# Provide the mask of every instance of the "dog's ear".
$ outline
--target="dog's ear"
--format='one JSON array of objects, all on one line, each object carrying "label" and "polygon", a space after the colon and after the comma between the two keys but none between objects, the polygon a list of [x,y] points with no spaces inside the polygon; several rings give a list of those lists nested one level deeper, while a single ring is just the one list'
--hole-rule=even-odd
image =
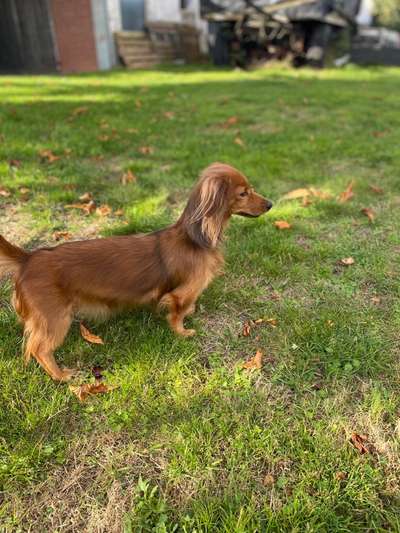
[{"label": "dog's ear", "polygon": [[228,212],[228,195],[229,183],[225,178],[205,175],[192,193],[183,215],[183,220],[188,234],[193,241],[200,246],[205,248],[214,247],[218,244]]}]

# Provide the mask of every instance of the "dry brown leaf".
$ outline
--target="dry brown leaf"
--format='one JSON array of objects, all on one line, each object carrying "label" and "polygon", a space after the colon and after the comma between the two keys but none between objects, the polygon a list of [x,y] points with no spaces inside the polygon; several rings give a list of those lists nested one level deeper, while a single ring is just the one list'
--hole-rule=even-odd
[{"label": "dry brown leaf", "polygon": [[377,296],[372,296],[370,300],[373,303],[377,305],[379,305],[381,302],[381,298]]},{"label": "dry brown leaf", "polygon": [[334,322],[331,320],[327,320],[326,323],[328,327],[332,327],[334,326]]},{"label": "dry brown leaf", "polygon": [[245,322],[243,326],[242,335],[246,337],[250,336],[251,332],[251,327],[249,322]]},{"label": "dry brown leaf", "polygon": [[342,203],[346,202],[351,199],[354,195],[353,188],[354,184],[354,181],[350,182],[346,189],[339,195],[339,201]]},{"label": "dry brown leaf", "polygon": [[141,154],[145,155],[152,154],[154,152],[154,148],[150,146],[142,146],[138,149]]},{"label": "dry brown leaf", "polygon": [[64,207],[68,209],[79,209],[83,211],[88,214],[92,213],[96,210],[96,206],[95,202],[91,200],[87,203],[80,204],[78,203],[65,205]]},{"label": "dry brown leaf", "polygon": [[5,198],[9,198],[7,197],[11,196],[11,194],[9,190],[4,188],[5,187],[0,187],[0,196],[3,196]]},{"label": "dry brown leaf", "polygon": [[274,222],[275,227],[279,229],[280,230],[290,229],[293,226],[286,221],[283,220],[279,220]]},{"label": "dry brown leaf", "polygon": [[235,136],[234,143],[236,144],[243,148],[245,148],[245,144],[243,140],[238,136],[236,138]]},{"label": "dry brown leaf", "polygon": [[266,474],[265,478],[264,476],[263,484],[264,486],[269,487],[273,486],[275,482],[275,479],[273,475],[269,473],[270,474]]},{"label": "dry brown leaf", "polygon": [[243,362],[242,368],[247,369],[261,369],[262,367],[262,359],[263,355],[261,351],[257,349],[255,356],[244,363]]},{"label": "dry brown leaf", "polygon": [[136,108],[140,109],[142,106],[142,101],[140,99],[136,99],[135,102],[135,104]]},{"label": "dry brown leaf", "polygon": [[277,327],[277,319],[273,318],[266,318],[268,319],[263,319],[263,322],[272,326],[273,327]]},{"label": "dry brown leaf", "polygon": [[259,319],[254,320],[254,324],[258,325],[264,322],[264,319],[263,318],[259,318]]},{"label": "dry brown leaf", "polygon": [[113,390],[117,386],[110,386],[103,382],[96,381],[95,383],[89,383],[76,386],[70,384],[69,388],[77,397],[83,403],[87,398],[87,397],[99,394],[103,394]]},{"label": "dry brown leaf", "polygon": [[299,188],[289,192],[282,197],[282,199],[289,200],[293,199],[304,198],[310,195],[311,193],[310,189],[306,188]]},{"label": "dry brown leaf", "polygon": [[65,240],[69,240],[72,238],[72,234],[70,232],[66,231],[55,231],[53,234],[53,239],[56,241],[58,241],[62,239]]},{"label": "dry brown leaf", "polygon": [[93,199],[93,197],[92,193],[88,192],[87,192],[79,196],[79,200],[84,201],[82,202],[87,202]]},{"label": "dry brown leaf", "polygon": [[164,112],[164,117],[170,120],[174,119],[175,115],[175,113],[171,111],[166,111],[168,112]]},{"label": "dry brown leaf", "polygon": [[312,195],[321,199],[329,199],[333,196],[331,194],[312,187],[309,188],[311,189],[309,189]]},{"label": "dry brown leaf", "polygon": [[83,338],[90,343],[97,344],[104,344],[103,340],[98,336],[92,333],[84,326],[82,322],[80,324],[80,331]]},{"label": "dry brown leaf", "polygon": [[73,110],[71,114],[73,115],[71,116],[76,116],[84,114],[88,112],[88,107],[84,106],[82,106]]},{"label": "dry brown leaf", "polygon": [[339,471],[335,474],[335,479],[339,481],[345,480],[347,478],[347,474],[345,472]]},{"label": "dry brown leaf", "polygon": [[348,258],[344,258],[339,261],[340,264],[346,266],[350,266],[354,264],[355,264],[355,262],[354,258],[350,257],[346,257]]},{"label": "dry brown leaf", "polygon": [[39,151],[39,155],[43,160],[47,160],[48,163],[52,163],[60,159],[60,156],[56,156],[50,149],[44,149]]},{"label": "dry brown leaf", "polygon": [[373,210],[370,208],[362,208],[361,211],[365,216],[367,216],[370,222],[373,222],[375,218],[375,214]]},{"label": "dry brown leaf", "polygon": [[117,209],[114,213],[115,216],[122,216],[124,215],[124,211],[121,209]]},{"label": "dry brown leaf", "polygon": [[369,453],[369,448],[368,450],[367,446],[363,443],[367,441],[367,436],[363,435],[360,435],[354,432],[350,437],[350,441],[357,450],[362,454]]},{"label": "dry brown leaf", "polygon": [[132,170],[129,170],[123,174],[121,178],[121,181],[122,185],[126,185],[128,183],[132,183],[137,181],[137,176],[130,171]]},{"label": "dry brown leaf", "polygon": [[97,138],[98,140],[103,142],[107,142],[109,141],[111,137],[108,135],[99,135]]},{"label": "dry brown leaf", "polygon": [[100,215],[101,216],[107,216],[111,214],[112,213],[112,209],[109,205],[105,204],[103,204],[96,209],[96,214]]},{"label": "dry brown leaf", "polygon": [[374,193],[379,194],[383,194],[384,191],[383,188],[370,184],[369,187]]},{"label": "dry brown leaf", "polygon": [[126,133],[135,134],[139,133],[139,130],[135,128],[129,128],[125,130]]},{"label": "dry brown leaf", "polygon": [[30,190],[30,189],[27,188],[29,187],[21,187],[18,189],[21,194],[29,194]]},{"label": "dry brown leaf", "polygon": [[9,162],[9,166],[12,167],[19,168],[21,165],[21,161],[16,159],[11,159]]},{"label": "dry brown leaf", "polygon": [[226,129],[238,123],[238,118],[237,116],[233,116],[229,118],[224,122],[223,121],[222,127]]}]

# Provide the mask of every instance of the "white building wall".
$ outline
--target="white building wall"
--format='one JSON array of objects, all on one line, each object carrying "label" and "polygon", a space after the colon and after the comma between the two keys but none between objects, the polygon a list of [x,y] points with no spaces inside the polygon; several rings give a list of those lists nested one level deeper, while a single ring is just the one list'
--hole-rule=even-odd
[{"label": "white building wall", "polygon": [[172,22],[181,22],[182,20],[180,6],[180,0],[145,0],[145,15],[146,21],[153,22],[157,21]]},{"label": "white building wall", "polygon": [[117,31],[121,31],[122,27],[121,8],[120,4],[120,0],[107,0],[107,4],[110,30],[112,34]]}]

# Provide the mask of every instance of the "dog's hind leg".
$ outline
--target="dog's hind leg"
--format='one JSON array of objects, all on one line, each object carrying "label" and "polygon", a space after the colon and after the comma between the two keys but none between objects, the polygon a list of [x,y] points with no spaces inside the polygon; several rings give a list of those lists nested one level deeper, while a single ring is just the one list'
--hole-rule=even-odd
[{"label": "dog's hind leg", "polygon": [[26,338],[25,351],[25,361],[28,362],[31,355],[55,381],[67,381],[73,376],[74,370],[65,368],[61,369],[58,365],[54,357],[54,351],[63,341],[69,329],[72,319],[72,315],[64,309],[57,316],[49,318],[49,317],[44,318],[37,315],[27,320],[25,324],[25,334]]},{"label": "dog's hind leg", "polygon": [[13,298],[14,307],[24,325],[25,349],[25,364],[27,364],[32,356],[54,380],[66,381],[72,377],[74,371],[70,369],[60,369],[53,355],[54,351],[63,341],[69,329],[72,319],[72,309],[61,296],[53,293],[50,297],[49,290],[39,293],[32,290],[26,290],[25,294],[29,294],[29,300],[25,296],[21,287],[18,283]]}]

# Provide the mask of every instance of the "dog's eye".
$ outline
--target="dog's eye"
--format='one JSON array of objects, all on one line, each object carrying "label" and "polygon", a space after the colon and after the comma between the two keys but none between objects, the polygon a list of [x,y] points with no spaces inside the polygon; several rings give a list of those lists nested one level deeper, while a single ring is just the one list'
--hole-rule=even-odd
[{"label": "dog's eye", "polygon": [[246,191],[244,191],[238,195],[241,197],[244,197],[248,196],[248,192]]}]

